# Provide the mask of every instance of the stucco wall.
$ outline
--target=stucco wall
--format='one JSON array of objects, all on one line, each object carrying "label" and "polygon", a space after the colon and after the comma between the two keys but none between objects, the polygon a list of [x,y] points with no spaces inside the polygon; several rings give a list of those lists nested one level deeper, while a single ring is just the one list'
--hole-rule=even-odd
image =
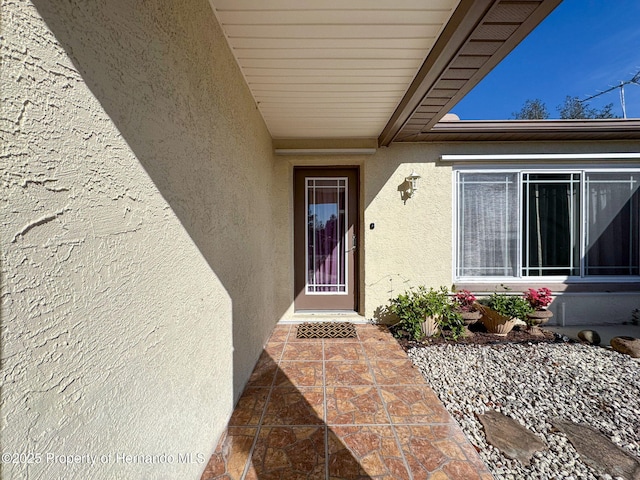
[{"label": "stucco wall", "polygon": [[[59,2],[2,0],[1,138],[2,144],[1,240],[2,244],[2,370],[1,439],[3,453],[33,453],[42,455],[38,464],[2,464],[2,478],[54,479],[121,478],[198,478],[275,321],[289,305],[289,293],[278,289],[281,255],[287,251],[286,213],[272,208],[275,203],[287,204],[286,188],[277,183],[270,138],[224,40],[207,0]],[[86,456],[67,466],[58,455],[97,455],[95,465]],[[129,464],[122,456],[173,455],[173,464],[164,457],[137,457]]]},{"label": "stucco wall", "polygon": [[[638,152],[637,142],[584,142],[484,143],[450,144],[392,144],[391,148],[380,148],[376,154],[366,158],[363,165],[364,209],[364,268],[365,304],[364,313],[367,318],[381,319],[377,310],[395,296],[413,286],[422,285],[436,288],[441,285],[451,288],[453,281],[452,213],[453,191],[452,165],[439,162],[441,154],[488,154]],[[640,305],[640,293],[607,293],[603,290],[600,294],[593,295],[568,291],[556,300],[552,308],[556,313],[554,321],[573,324],[621,322],[630,320],[632,310]],[[418,183],[419,189],[415,196],[404,201],[401,192],[407,185],[405,179],[414,170],[422,177]],[[548,283],[549,288],[565,291],[567,286]],[[478,289],[491,292],[495,285],[485,285]],[[513,286],[515,292],[519,288],[525,289],[529,286],[525,283]],[[628,165],[636,168],[640,165],[636,162]]]},{"label": "stucco wall", "polygon": [[[390,299],[412,286],[425,285],[434,287],[451,284],[451,226],[452,218],[451,167],[436,164],[440,150],[430,145],[393,145],[388,148],[381,149],[373,156],[365,161],[365,204],[364,209],[365,269],[365,314],[367,318],[378,318],[376,310]],[[420,176],[417,193],[409,199],[402,196],[407,186],[406,178],[414,171]]]}]

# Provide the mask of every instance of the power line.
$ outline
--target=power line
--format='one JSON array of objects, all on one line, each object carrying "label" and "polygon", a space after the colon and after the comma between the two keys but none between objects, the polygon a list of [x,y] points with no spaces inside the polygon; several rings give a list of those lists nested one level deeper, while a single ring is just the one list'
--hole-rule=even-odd
[{"label": "power line", "polygon": [[626,108],[624,90],[624,86],[630,84],[640,85],[640,69],[632,78],[626,81],[622,81],[619,85],[613,86],[605,90],[579,101],[581,103],[587,102],[592,99],[612,91],[619,88],[620,90],[620,100],[623,113],[623,118],[627,119],[626,112]]}]

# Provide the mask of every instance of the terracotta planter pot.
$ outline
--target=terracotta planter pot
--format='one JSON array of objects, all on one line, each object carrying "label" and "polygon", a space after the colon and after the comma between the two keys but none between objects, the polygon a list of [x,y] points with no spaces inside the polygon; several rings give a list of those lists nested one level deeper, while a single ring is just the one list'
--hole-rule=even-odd
[{"label": "terracotta planter pot", "polygon": [[516,324],[516,320],[500,314],[494,310],[483,305],[478,306],[482,313],[481,321],[486,328],[488,332],[500,336],[505,336],[513,329]]},{"label": "terracotta planter pot", "polygon": [[438,322],[434,317],[428,316],[422,324],[422,330],[425,337],[431,337],[435,335],[438,331]]},{"label": "terracotta planter pot", "polygon": [[531,313],[527,314],[528,319],[530,324],[535,326],[543,324],[548,322],[548,321],[553,315],[552,311],[546,310],[537,310]]}]

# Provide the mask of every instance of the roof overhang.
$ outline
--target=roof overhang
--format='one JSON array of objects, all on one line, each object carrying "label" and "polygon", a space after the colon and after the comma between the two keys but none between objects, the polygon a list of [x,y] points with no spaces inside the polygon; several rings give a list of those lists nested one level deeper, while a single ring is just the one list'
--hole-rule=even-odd
[{"label": "roof overhang", "polygon": [[357,138],[376,139],[399,103],[426,57],[448,23],[460,0],[210,0],[231,50],[270,132],[274,139]]},{"label": "roof overhang", "polygon": [[430,52],[407,92],[378,139],[379,146],[387,146],[393,141],[420,141],[416,139],[426,133],[519,43],[559,4],[561,0],[462,0],[453,15],[449,23]]},{"label": "roof overhang", "polygon": [[517,120],[495,121],[441,121],[428,131],[408,136],[396,141],[407,142],[464,142],[491,141],[495,142],[514,141],[545,141],[640,140],[640,119],[587,119],[583,120]]},{"label": "roof overhang", "polygon": [[559,4],[561,0],[390,0],[349,0],[323,0],[303,2],[295,0],[210,0],[230,47],[273,139],[323,139],[356,138],[374,140],[379,145],[387,145],[393,141],[404,141],[428,131],[541,21]]}]

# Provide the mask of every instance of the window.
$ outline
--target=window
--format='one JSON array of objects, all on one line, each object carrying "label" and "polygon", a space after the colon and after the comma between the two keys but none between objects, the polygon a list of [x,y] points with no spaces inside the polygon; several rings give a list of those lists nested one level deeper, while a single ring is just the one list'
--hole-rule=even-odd
[{"label": "window", "polygon": [[639,275],[640,240],[639,236],[640,224],[640,196],[639,191],[640,173],[632,174],[618,174],[586,173],[585,188],[588,193],[585,211],[586,236],[585,241],[585,275]]},{"label": "window", "polygon": [[580,175],[575,173],[565,174],[542,174],[524,173],[522,177],[523,219],[523,261],[522,272],[523,276],[541,276],[552,275],[575,276],[580,274]]},{"label": "window", "polygon": [[306,182],[306,217],[307,231],[306,235],[307,251],[306,265],[307,277],[307,293],[312,294],[329,292],[334,293],[347,293],[346,277],[345,230],[348,223],[346,206],[348,195],[348,186],[346,177],[333,178],[329,177],[307,177]]},{"label": "window", "polygon": [[457,226],[456,278],[489,277],[510,278],[527,277],[627,277],[640,275],[640,171],[556,171],[546,172],[508,170],[485,172],[461,170],[457,172]]},{"label": "window", "polygon": [[458,211],[459,215],[458,230],[458,276],[517,276],[518,233],[517,229],[518,221],[518,177],[516,173],[460,173],[458,187]]}]

